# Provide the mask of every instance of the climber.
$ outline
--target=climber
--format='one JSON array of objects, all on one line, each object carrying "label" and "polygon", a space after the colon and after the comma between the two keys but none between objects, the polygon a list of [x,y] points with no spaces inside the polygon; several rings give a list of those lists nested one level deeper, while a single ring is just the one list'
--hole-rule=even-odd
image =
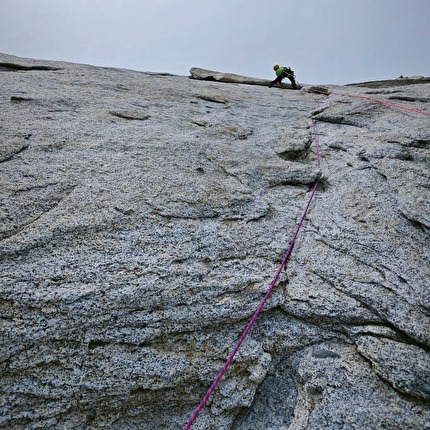
[{"label": "climber", "polygon": [[280,66],[276,64],[272,67],[276,74],[276,79],[270,82],[269,87],[271,87],[277,83],[281,84],[282,80],[287,77],[291,82],[292,88],[295,89],[297,88],[297,84],[296,86],[294,71],[289,67],[280,67]]}]

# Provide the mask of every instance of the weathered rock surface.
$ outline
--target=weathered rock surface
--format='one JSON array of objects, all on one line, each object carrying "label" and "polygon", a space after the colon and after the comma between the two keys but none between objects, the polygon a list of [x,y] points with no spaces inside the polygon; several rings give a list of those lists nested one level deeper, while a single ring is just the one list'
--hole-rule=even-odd
[{"label": "weathered rock surface", "polygon": [[[32,60],[0,55],[1,92],[0,147],[0,429],[181,429],[212,382],[270,284],[308,198],[310,186],[322,172],[321,185],[282,278],[232,364],[193,429],[430,429],[430,303],[429,299],[430,163],[430,117],[335,93],[366,94],[429,112],[430,84],[339,88],[332,85],[330,97],[276,88],[195,80],[182,77]],[[316,168],[309,117],[317,119],[322,170]]]},{"label": "weathered rock surface", "polygon": [[270,80],[263,79],[245,76],[230,73],[226,73],[214,71],[194,67],[190,69],[190,78],[203,80],[214,81],[229,83],[238,83],[254,85],[260,85],[267,86],[270,82]]}]

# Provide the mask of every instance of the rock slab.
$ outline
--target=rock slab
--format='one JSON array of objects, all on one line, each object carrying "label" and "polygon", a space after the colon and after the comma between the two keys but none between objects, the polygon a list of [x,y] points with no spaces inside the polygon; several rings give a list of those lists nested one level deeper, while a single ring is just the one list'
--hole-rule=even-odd
[{"label": "rock slab", "polygon": [[[297,429],[430,428],[429,291],[430,117],[339,94],[367,95],[429,112],[430,84],[329,87],[330,96],[238,83],[234,85],[176,76],[16,58],[1,53],[0,200],[0,429],[182,429],[212,382],[262,298],[277,269],[315,181],[322,174],[318,192],[282,278],[222,381],[192,429]],[[317,122],[321,169],[316,168],[310,116]]]}]

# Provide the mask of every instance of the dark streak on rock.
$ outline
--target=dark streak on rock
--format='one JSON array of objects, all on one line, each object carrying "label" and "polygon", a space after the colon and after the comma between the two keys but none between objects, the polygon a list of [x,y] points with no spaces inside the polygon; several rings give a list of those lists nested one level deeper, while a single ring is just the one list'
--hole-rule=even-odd
[{"label": "dark streak on rock", "polygon": [[28,149],[29,145],[28,144],[24,144],[18,149],[6,155],[0,159],[0,163],[6,162],[11,160],[11,159],[25,150]]},{"label": "dark streak on rock", "polygon": [[338,354],[334,352],[327,350],[322,349],[320,350],[315,350],[312,352],[312,356],[315,358],[321,359],[330,358],[340,358],[342,357]]},{"label": "dark streak on rock", "polygon": [[38,65],[34,66],[28,66],[20,64],[4,62],[0,62],[0,71],[30,71],[34,70],[45,71],[57,71],[62,69],[60,68],[49,66]]}]

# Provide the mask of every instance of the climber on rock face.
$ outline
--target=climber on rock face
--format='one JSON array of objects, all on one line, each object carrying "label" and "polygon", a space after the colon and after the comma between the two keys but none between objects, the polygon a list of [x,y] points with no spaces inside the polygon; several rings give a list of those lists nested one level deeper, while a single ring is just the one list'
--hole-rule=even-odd
[{"label": "climber on rock face", "polygon": [[269,87],[271,87],[277,83],[281,84],[281,83],[284,78],[288,78],[291,82],[292,88],[296,89],[297,87],[296,85],[294,71],[289,67],[281,67],[277,64],[276,64],[272,67],[276,74],[276,79],[270,82]]}]

